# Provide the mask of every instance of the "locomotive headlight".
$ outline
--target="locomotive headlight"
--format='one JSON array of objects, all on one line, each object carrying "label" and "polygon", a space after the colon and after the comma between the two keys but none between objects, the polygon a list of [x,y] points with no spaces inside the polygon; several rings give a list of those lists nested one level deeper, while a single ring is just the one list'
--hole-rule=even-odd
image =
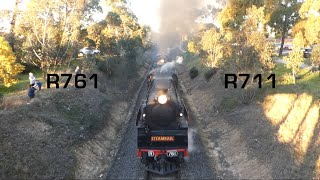
[{"label": "locomotive headlight", "polygon": [[180,117],[184,116],[183,115],[183,113],[180,113]]},{"label": "locomotive headlight", "polygon": [[158,98],[158,102],[161,104],[165,104],[167,101],[168,100],[166,95],[160,95]]}]

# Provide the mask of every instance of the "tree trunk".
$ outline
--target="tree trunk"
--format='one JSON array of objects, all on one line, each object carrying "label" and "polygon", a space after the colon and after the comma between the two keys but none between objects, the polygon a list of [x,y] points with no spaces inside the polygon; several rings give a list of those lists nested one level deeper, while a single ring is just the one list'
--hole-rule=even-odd
[{"label": "tree trunk", "polygon": [[283,29],[281,39],[281,44],[279,52],[279,57],[282,55],[283,51],[284,44],[286,36],[286,31],[284,27],[284,31]]},{"label": "tree trunk", "polygon": [[57,68],[58,64],[57,63],[57,59],[55,59],[54,64],[54,73],[56,73]]},{"label": "tree trunk", "polygon": [[20,2],[20,0],[16,0],[15,3],[15,10],[14,8],[12,19],[10,25],[11,23],[10,32],[10,37],[9,44],[11,47],[13,52],[15,52],[14,43],[15,45],[15,39],[14,30],[15,32],[16,19],[18,11],[18,6]]},{"label": "tree trunk", "polygon": [[45,69],[42,69],[42,77],[43,81],[46,81],[46,74]]},{"label": "tree trunk", "polygon": [[43,80],[46,81],[46,70],[44,64],[44,62],[41,62],[41,65],[42,77]]},{"label": "tree trunk", "polygon": [[292,70],[293,79],[293,83],[296,84],[295,70]]},{"label": "tree trunk", "polygon": [[212,69],[214,65],[214,61],[213,50],[210,50],[211,55],[210,58],[211,63],[211,67]]}]

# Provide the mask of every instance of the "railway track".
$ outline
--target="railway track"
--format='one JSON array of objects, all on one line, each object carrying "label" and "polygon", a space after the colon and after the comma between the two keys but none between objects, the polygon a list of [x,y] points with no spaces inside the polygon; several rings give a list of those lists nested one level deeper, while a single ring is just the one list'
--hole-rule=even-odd
[{"label": "railway track", "polygon": [[216,173],[214,172],[214,168],[206,154],[206,151],[199,136],[197,132],[196,123],[190,123],[189,136],[189,156],[186,160],[186,162],[181,165],[181,170],[176,174],[172,174],[165,177],[145,172],[143,164],[140,161],[137,156],[137,131],[135,123],[140,104],[146,95],[146,81],[144,84],[140,92],[131,117],[128,123],[128,126],[124,135],[122,138],[122,141],[117,154],[113,163],[109,170],[104,177],[107,179],[181,179],[216,179]]},{"label": "railway track", "polygon": [[149,172],[145,171],[144,176],[144,180],[174,180],[172,179],[177,180],[181,179],[181,171],[179,171],[175,173],[165,176],[160,176],[156,174]]}]

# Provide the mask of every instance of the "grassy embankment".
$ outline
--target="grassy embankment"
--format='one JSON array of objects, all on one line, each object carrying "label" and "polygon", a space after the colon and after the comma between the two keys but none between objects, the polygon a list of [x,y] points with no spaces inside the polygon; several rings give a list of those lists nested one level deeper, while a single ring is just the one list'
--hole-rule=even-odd
[{"label": "grassy embankment", "polygon": [[[18,75],[17,78],[18,79],[17,83],[9,87],[5,87],[3,83],[1,81],[0,84],[0,94],[6,95],[10,95],[10,94],[22,91],[27,90],[29,85],[29,78],[28,71],[24,71],[24,72]],[[95,61],[104,61],[102,60],[109,58],[105,56],[98,56],[97,58],[89,57],[90,58],[80,57],[74,60],[72,60],[69,66],[62,66],[58,68],[57,67],[57,72],[66,72],[71,70],[75,70],[75,67],[79,65],[83,65],[85,62],[89,62],[93,63]],[[34,68],[33,70],[29,70],[34,74],[35,77],[41,81],[43,81],[42,76],[42,72],[40,69]],[[43,84],[45,85],[45,81]]]},{"label": "grassy embankment", "polygon": [[[91,59],[79,58],[73,61],[69,67],[62,67],[58,69],[57,73],[73,73],[75,66],[80,65],[85,69],[84,73],[98,73],[98,88],[96,89],[89,83],[86,89],[78,90],[71,87],[67,89],[43,89],[30,105],[26,105],[29,100],[26,94],[24,85],[29,86],[28,74],[21,75],[20,80],[16,86],[9,89],[1,88],[6,90],[5,97],[3,103],[0,102],[0,114],[2,124],[0,128],[0,139],[3,139],[3,144],[0,148],[0,167],[4,167],[3,175],[4,179],[8,178],[23,179],[50,179],[54,178],[65,179],[90,179],[97,177],[111,165],[116,152],[119,141],[120,131],[126,122],[128,109],[131,104],[132,98],[139,87],[146,69],[145,68],[135,69],[129,68],[126,63],[120,58],[98,57],[96,62]],[[139,74],[134,77],[128,77],[125,71],[131,71],[131,74]],[[37,78],[41,77],[41,73],[35,73]],[[111,68],[112,74],[108,74]]]},{"label": "grassy embankment", "polygon": [[319,89],[320,85],[320,73],[318,72],[312,72],[311,73],[309,69],[301,69],[297,76],[296,84],[293,84],[289,77],[290,77],[291,70],[286,68],[287,67],[283,64],[276,64],[276,66],[273,70],[273,72],[276,76],[276,88],[274,89],[270,88],[271,85],[270,82],[266,82],[265,85],[264,91],[264,95],[279,93],[297,93],[295,94],[303,93],[307,93],[313,96],[314,100],[319,100],[320,98],[320,93]]},{"label": "grassy embankment", "polygon": [[[282,153],[290,153],[289,157],[294,163],[288,164],[287,167],[278,167],[281,168],[286,168],[290,170],[283,177],[292,177],[306,179],[320,177],[320,123],[319,119],[320,101],[320,72],[312,72],[308,69],[301,69],[297,76],[296,84],[292,83],[291,70],[286,68],[286,65],[277,62],[275,67],[272,71],[276,76],[276,88],[271,88],[271,81],[264,81],[262,89],[256,89],[256,95],[252,100],[252,106],[244,106],[241,102],[236,90],[230,89],[222,94],[216,96],[224,96],[219,109],[223,111],[226,116],[231,113],[237,112],[241,114],[242,110],[252,116],[242,125],[245,127],[244,131],[247,131],[246,126],[250,127],[250,123],[256,126],[263,124],[262,129],[258,132],[266,131],[265,127],[272,127],[269,135],[263,135],[263,140],[272,139],[272,141],[268,141],[270,146],[281,147],[281,145],[286,145],[285,150],[281,150],[274,152],[282,157]],[[205,72],[206,68],[201,66],[198,59],[185,59],[188,70],[195,66],[199,71],[199,76]],[[219,82],[212,82],[212,86],[220,86],[224,89],[224,84]],[[285,158],[279,161],[286,161]],[[192,81],[197,81],[197,78]]]},{"label": "grassy embankment", "polygon": [[[297,76],[296,84],[293,84],[292,80],[290,80],[290,76],[291,70],[286,68],[285,64],[277,63],[275,67],[272,71],[276,76],[276,89],[271,88],[271,81],[264,81],[263,86],[262,84],[262,89],[257,89],[256,100],[261,100],[268,95],[272,94],[281,93],[307,93],[313,96],[313,99],[316,101],[320,99],[320,72],[311,73],[309,69],[301,69]],[[200,58],[193,56],[189,54],[185,54],[184,58],[188,71],[193,67],[197,68],[199,72],[199,76],[204,79],[204,74],[210,69],[201,64]],[[231,96],[226,98],[226,100],[222,102],[223,109],[225,109],[228,111],[240,105],[239,98],[235,96]],[[310,61],[309,60],[305,60],[304,64]],[[224,85],[225,84],[219,84]]]}]

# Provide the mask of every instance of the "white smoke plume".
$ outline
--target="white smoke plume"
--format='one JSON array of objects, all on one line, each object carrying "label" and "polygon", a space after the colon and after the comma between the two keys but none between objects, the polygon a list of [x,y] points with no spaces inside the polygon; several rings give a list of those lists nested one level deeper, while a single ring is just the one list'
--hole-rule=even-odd
[{"label": "white smoke plume", "polygon": [[175,62],[176,61],[171,61],[173,62],[168,62],[163,65],[160,70],[160,73],[167,73],[174,72]]},{"label": "white smoke plume", "polygon": [[183,63],[183,57],[181,56],[177,56],[176,61],[176,63],[181,64]]},{"label": "white smoke plume", "polygon": [[160,11],[159,15],[161,19],[160,20],[160,29],[159,44],[161,53],[166,53],[168,48],[171,48],[177,46],[181,40],[181,37],[191,32],[195,25],[195,21],[200,14],[198,10],[201,4],[201,0],[186,0],[161,0],[160,7]]},{"label": "white smoke plume", "polygon": [[217,7],[226,0],[161,0],[160,3],[159,15],[160,19],[160,27],[159,31],[160,33],[157,38],[158,43],[160,48],[160,53],[166,54],[169,48],[174,48],[179,46],[181,41],[186,39],[187,36],[194,32],[198,32],[199,24],[195,21],[202,15],[201,9],[208,5],[213,5],[211,6]]}]

